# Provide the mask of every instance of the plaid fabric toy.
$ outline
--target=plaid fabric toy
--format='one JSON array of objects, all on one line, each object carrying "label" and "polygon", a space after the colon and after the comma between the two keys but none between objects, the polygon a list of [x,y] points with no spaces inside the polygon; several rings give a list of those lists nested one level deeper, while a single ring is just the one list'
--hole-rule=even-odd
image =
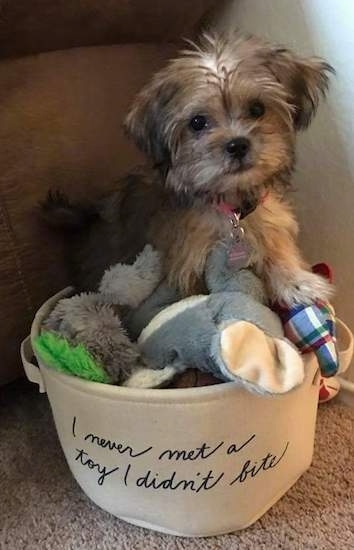
[{"label": "plaid fabric toy", "polygon": [[331,377],[335,375],[338,369],[338,354],[336,344],[335,325],[334,312],[330,305],[326,303],[317,302],[316,304],[308,305],[299,304],[290,309],[279,308],[278,313],[282,321],[286,337],[297,346],[301,353],[305,353],[314,352],[318,360],[322,376],[326,377]]}]

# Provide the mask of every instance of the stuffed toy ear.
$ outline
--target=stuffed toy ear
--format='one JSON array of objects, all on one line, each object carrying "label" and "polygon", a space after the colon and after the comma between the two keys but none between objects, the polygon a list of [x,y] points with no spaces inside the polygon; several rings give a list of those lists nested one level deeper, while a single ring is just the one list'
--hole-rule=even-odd
[{"label": "stuffed toy ear", "polygon": [[162,277],[161,258],[159,252],[154,249],[151,245],[146,245],[143,250],[137,257],[135,261],[132,265],[118,263],[106,270],[103,276],[99,287],[99,291],[107,303],[112,304],[126,306],[133,308],[137,308],[156,288]]},{"label": "stuffed toy ear", "polygon": [[301,383],[304,378],[304,366],[300,355],[290,343],[285,340],[270,337],[254,324],[244,321],[239,321],[230,325],[222,331],[220,339],[220,354],[223,362],[221,369],[225,377],[231,380],[243,379],[261,393],[281,394],[289,391]]}]

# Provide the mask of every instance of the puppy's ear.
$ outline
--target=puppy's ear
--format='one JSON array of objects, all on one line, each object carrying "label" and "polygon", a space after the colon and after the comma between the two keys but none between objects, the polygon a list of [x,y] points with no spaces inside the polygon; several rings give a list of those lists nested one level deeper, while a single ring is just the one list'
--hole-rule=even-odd
[{"label": "puppy's ear", "polygon": [[284,48],[276,48],[271,51],[270,56],[267,61],[267,65],[276,78],[285,88],[289,95],[289,101],[295,106],[294,117],[294,125],[297,130],[304,129],[308,127],[317,110],[319,102],[321,97],[325,97],[329,84],[329,75],[335,73],[333,67],[324,60],[316,57],[308,58],[303,58]]},{"label": "puppy's ear", "polygon": [[152,159],[156,165],[164,169],[170,164],[170,159],[171,155],[170,150],[172,138],[171,134],[172,130],[170,122],[173,115],[173,101],[177,91],[177,85],[161,75],[158,74],[137,96],[125,121],[125,129],[129,136],[132,137],[138,147]]}]

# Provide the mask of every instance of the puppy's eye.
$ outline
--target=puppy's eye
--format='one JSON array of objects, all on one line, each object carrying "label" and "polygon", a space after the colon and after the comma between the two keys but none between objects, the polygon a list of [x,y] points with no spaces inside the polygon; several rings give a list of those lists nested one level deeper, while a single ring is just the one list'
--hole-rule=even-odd
[{"label": "puppy's eye", "polygon": [[265,106],[263,102],[256,100],[250,103],[248,108],[249,114],[252,118],[257,119],[263,116],[265,112]]},{"label": "puppy's eye", "polygon": [[196,115],[190,120],[189,124],[192,130],[196,132],[200,132],[208,126],[208,122],[207,118],[203,115]]}]

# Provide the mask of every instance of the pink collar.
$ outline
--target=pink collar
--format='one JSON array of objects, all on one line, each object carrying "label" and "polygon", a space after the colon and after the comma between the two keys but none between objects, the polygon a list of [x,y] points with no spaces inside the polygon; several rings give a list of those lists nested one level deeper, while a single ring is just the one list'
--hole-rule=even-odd
[{"label": "pink collar", "polygon": [[269,190],[267,190],[259,202],[247,209],[246,210],[234,208],[231,204],[224,201],[220,201],[219,203],[215,205],[216,209],[219,213],[223,214],[229,217],[233,217],[236,213],[241,220],[253,212],[260,204],[264,204],[269,195]]}]

